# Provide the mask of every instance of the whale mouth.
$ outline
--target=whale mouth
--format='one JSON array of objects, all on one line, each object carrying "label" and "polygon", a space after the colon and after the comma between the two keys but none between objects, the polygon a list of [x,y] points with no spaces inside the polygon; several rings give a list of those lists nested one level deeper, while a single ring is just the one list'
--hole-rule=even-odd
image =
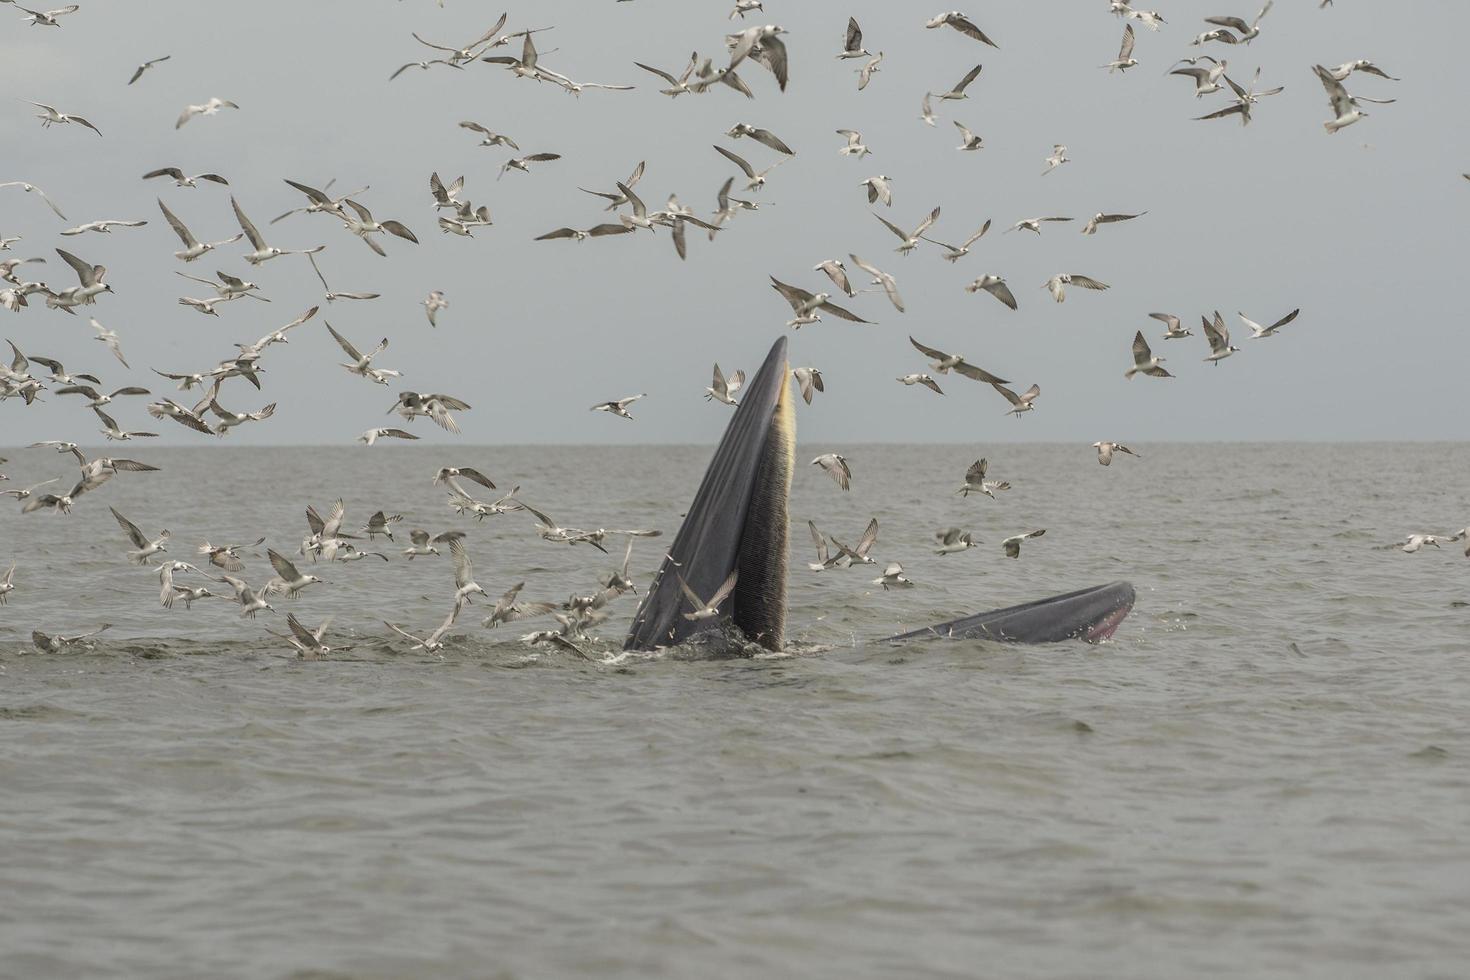
[{"label": "whale mouth", "polygon": [[922,638],[985,639],[1003,642],[1034,644],[1080,639],[1095,643],[1110,638],[1132,609],[1136,599],[1135,589],[1128,582],[1116,582],[995,610],[976,614],[888,638],[887,642],[898,642]]}]

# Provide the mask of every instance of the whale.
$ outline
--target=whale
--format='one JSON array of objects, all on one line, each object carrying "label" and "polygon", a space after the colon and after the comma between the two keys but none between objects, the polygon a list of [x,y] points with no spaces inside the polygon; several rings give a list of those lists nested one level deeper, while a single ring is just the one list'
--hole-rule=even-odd
[{"label": "whale", "polygon": [[[654,579],[643,596],[624,644],[625,651],[650,651],[677,646],[710,633],[728,637],[732,628],[745,641],[773,652],[785,648],[789,523],[787,505],[794,467],[796,424],[786,336],[776,339],[735,410]],[[967,616],[871,642],[901,644],[924,640],[976,639],[1036,645],[1076,639],[1095,642],[1109,638],[1132,609],[1136,596],[1130,583],[1118,581]],[[718,615],[696,615],[685,589],[704,600],[716,594],[733,575],[734,587],[718,606]]]}]

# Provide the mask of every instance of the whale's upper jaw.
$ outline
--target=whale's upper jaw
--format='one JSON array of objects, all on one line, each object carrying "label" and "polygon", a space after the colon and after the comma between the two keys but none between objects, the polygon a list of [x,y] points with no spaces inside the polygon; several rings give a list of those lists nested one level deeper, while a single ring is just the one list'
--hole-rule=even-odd
[{"label": "whale's upper jaw", "polygon": [[[750,640],[770,650],[779,650],[783,644],[786,604],[787,504],[793,468],[795,425],[786,354],[787,340],[779,337],[748,386],[705,473],[683,523],[639,608],[623,648],[638,651],[674,645],[694,635],[732,623]],[[739,574],[734,592],[722,605],[719,619],[690,621],[682,614],[691,611],[680,587],[681,577],[700,598],[710,597],[737,567]]]}]

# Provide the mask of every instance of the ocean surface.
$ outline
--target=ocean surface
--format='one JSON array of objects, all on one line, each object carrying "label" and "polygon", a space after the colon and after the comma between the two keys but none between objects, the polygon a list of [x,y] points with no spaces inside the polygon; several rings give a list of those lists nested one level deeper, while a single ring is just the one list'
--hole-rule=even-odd
[{"label": "ocean surface", "polygon": [[[135,443],[111,451],[160,465],[161,473],[122,474],[59,517],[0,507],[0,568],[19,564],[0,622],[0,972],[4,977],[1464,977],[1470,960],[1470,566],[1457,545],[1410,555],[1384,547],[1414,531],[1449,533],[1470,522],[1470,445],[1152,445],[1103,469],[1088,446],[802,446],[792,494],[791,654],[743,659],[617,656],[636,598],[615,602],[589,660],[519,640],[549,618],[482,629],[483,602],[461,617],[443,654],[410,653],[379,621],[426,633],[445,618],[455,586],[448,557],[403,561],[408,528],[465,529],[477,579],[493,596],[521,580],[530,601],[589,592],[623,557],[540,540],[523,513],[473,522],[455,515],[429,480],[437,465],[475,465],[566,526],[677,529],[710,447],[159,449]],[[152,534],[171,528],[170,556],[191,561],[198,542],[268,541],[291,554],[305,535],[304,506],[325,510],[341,495],[354,528],[380,507],[405,516],[390,559],[310,568],[327,581],[252,623],[220,600],[160,609],[156,573],[128,565],[110,504]],[[962,614],[1122,578],[1137,586],[1138,604],[1110,642],[1036,647],[935,641],[898,648],[864,642]],[[873,517],[879,517],[878,561],[900,560],[916,588],[884,593],[871,566],[811,573],[806,519],[848,541]],[[76,472],[72,460],[45,450],[2,450],[10,488]],[[288,608],[347,650],[307,663],[276,637]],[[1014,487],[994,500],[952,494],[978,455]],[[30,631],[81,632],[109,622],[94,651],[37,652]],[[953,523],[973,531],[983,546],[959,555],[933,555],[933,531]],[[847,494],[805,461],[835,448],[855,474]],[[635,544],[633,578],[648,580],[669,537]],[[1014,562],[1000,554],[1001,537],[1045,527]],[[247,552],[245,578],[258,587],[272,574],[262,552]]]}]

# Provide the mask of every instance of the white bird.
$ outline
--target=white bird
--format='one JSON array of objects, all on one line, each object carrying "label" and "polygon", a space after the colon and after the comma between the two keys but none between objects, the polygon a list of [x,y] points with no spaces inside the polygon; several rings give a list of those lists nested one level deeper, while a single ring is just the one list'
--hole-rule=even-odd
[{"label": "white bird", "polygon": [[930,375],[922,373],[911,373],[895,379],[906,386],[921,385],[928,388],[938,394],[943,395],[944,393],[937,383]]},{"label": "white bird", "polygon": [[869,204],[882,200],[885,206],[892,206],[892,192],[891,185],[892,179],[886,175],[878,175],[861,181],[859,186],[866,189]]},{"label": "white bird", "polygon": [[830,555],[826,537],[820,533],[813,522],[809,520],[808,524],[810,533],[817,549],[818,561],[807,563],[807,567],[812,571],[819,572],[834,567],[837,563],[837,558]]},{"label": "white bird", "polygon": [[835,453],[826,453],[818,456],[812,460],[810,465],[819,466],[843,491],[850,490],[851,472],[848,462],[842,455]]},{"label": "white bird", "polygon": [[329,304],[339,299],[360,300],[372,300],[380,297],[380,293],[366,292],[337,292],[332,290],[320,269],[313,254],[308,254],[307,258],[325,291],[324,298]]},{"label": "white bird", "polygon": [[1039,529],[1005,538],[1002,542],[1002,547],[1006,555],[1011,558],[1019,558],[1022,542],[1030,538],[1040,537],[1046,533],[1046,529]]},{"label": "white bird", "polygon": [[967,99],[966,89],[980,74],[982,70],[982,65],[977,64],[948,92],[934,92],[926,94],[942,101]]},{"label": "white bird", "polygon": [[254,249],[244,256],[245,261],[255,266],[274,258],[284,255],[309,254],[322,251],[325,245],[303,250],[286,250],[268,245],[259,231],[244,213],[232,194],[230,201],[242,231]]},{"label": "white bird", "polygon": [[457,421],[449,412],[454,411],[466,411],[472,409],[469,404],[452,396],[437,393],[425,394],[410,391],[400,392],[397,402],[387,411],[397,413],[407,421],[426,416],[447,431],[458,434],[460,430]]},{"label": "white bird", "polygon": [[885,591],[895,588],[910,588],[915,584],[903,574],[903,566],[897,562],[887,564],[882,574],[879,578],[872,580],[872,584],[880,584]]},{"label": "white bird", "polygon": [[749,28],[737,34],[726,36],[726,43],[731,51],[731,59],[727,71],[732,71],[748,56],[767,67],[774,75],[781,91],[785,91],[789,78],[787,50],[779,35],[787,33],[785,27],[770,24]]},{"label": "white bird", "polygon": [[952,263],[956,262],[969,253],[971,246],[988,232],[991,222],[988,218],[979,230],[958,246],[951,245],[926,236],[925,240],[941,246],[947,250],[946,254],[941,257]]},{"label": "white bird", "polygon": [[1401,79],[1389,75],[1371,61],[1362,58],[1341,64],[1335,68],[1328,69],[1329,74],[1337,81],[1344,81],[1353,71],[1359,71],[1386,79],[1396,81]]},{"label": "white bird", "polygon": [[1195,117],[1197,121],[1216,119],[1238,114],[1242,125],[1248,125],[1251,120],[1252,107],[1262,98],[1278,94],[1285,90],[1280,86],[1258,92],[1255,87],[1259,82],[1260,71],[1258,67],[1249,89],[1242,88],[1227,75],[1221,75],[1236,97],[1236,101],[1228,106],[1200,117]]},{"label": "white bird", "polygon": [[855,547],[850,547],[841,542],[833,535],[830,542],[838,548],[839,553],[835,560],[836,564],[846,568],[856,564],[876,564],[876,560],[869,555],[876,542],[879,532],[879,525],[876,518],[871,518]]},{"label": "white bird", "polygon": [[836,57],[840,59],[852,59],[862,57],[871,57],[871,53],[862,46],[863,33],[855,18],[850,16],[848,21],[844,39],[844,48]]},{"label": "white bird", "polygon": [[[751,191],[758,191],[766,183],[766,175],[789,159],[789,157],[781,157],[769,167],[761,171],[756,171],[749,162],[738,155],[718,145],[714,145],[714,149],[733,163],[745,174],[748,179],[746,190]],[[619,187],[625,186],[620,183]]]},{"label": "white bird", "polygon": [[193,104],[187,105],[176,121],[176,129],[180,128],[194,117],[200,115],[213,115],[218,113],[220,109],[225,108],[239,109],[238,105],[232,101],[211,97],[206,103],[197,105]]},{"label": "white bird", "polygon": [[16,589],[13,580],[16,567],[16,563],[12,562],[3,577],[0,577],[0,605],[6,605],[8,602],[8,595]]},{"label": "white bird", "polygon": [[107,271],[105,266],[89,264],[63,249],[56,249],[57,254],[74,270],[79,280],[79,286],[67,288],[56,296],[66,299],[64,302],[48,297],[48,305],[55,305],[68,308],[77,305],[89,305],[95,302],[95,297],[104,292],[113,292],[112,286],[103,282]]},{"label": "white bird", "polygon": [[[1196,66],[1172,69],[1168,74],[1192,77],[1196,85],[1196,98],[1219,91],[1221,87],[1220,80],[1228,66],[1228,62],[1201,55],[1201,60],[1207,60],[1212,63],[1209,68]],[[1187,59],[1193,64],[1196,59]]]},{"label": "white bird", "polygon": [[1027,230],[1040,234],[1042,222],[1064,222],[1074,220],[1070,217],[1048,216],[1022,219],[1006,230],[1009,231]]},{"label": "white bird", "polygon": [[1135,67],[1138,63],[1132,56],[1135,45],[1135,33],[1131,24],[1125,26],[1118,57],[1111,62],[1101,67],[1107,68],[1110,74],[1116,71],[1126,72],[1128,68]]},{"label": "white bird", "polygon": [[856,265],[871,276],[871,285],[881,287],[894,307],[900,312],[905,312],[905,307],[902,298],[898,291],[895,277],[887,273],[868,262],[855,255],[850,253],[850,257]]},{"label": "white bird", "polygon": [[728,19],[734,20],[737,16],[743,20],[746,13],[756,10],[763,10],[763,5],[762,0],[735,0],[735,5]]},{"label": "white bird", "polygon": [[1008,481],[987,481],[985,477],[988,469],[988,459],[982,458],[972,463],[966,472],[964,485],[954,493],[967,497],[971,493],[980,493],[994,500],[994,491],[1007,491],[1012,487]]},{"label": "white bird", "polygon": [[719,606],[733,591],[736,585],[739,572],[738,568],[732,571],[707,602],[699,597],[688,585],[680,574],[679,581],[682,592],[689,601],[693,611],[683,614],[684,619],[691,621],[701,621],[716,618],[720,615]]},{"label": "white bird", "polygon": [[1090,276],[1084,276],[1073,273],[1060,272],[1041,284],[1041,288],[1050,290],[1053,299],[1060,303],[1065,303],[1067,299],[1067,286],[1080,286],[1084,289],[1091,289],[1100,290],[1109,288],[1107,283],[1099,282]]},{"label": "white bird", "polygon": [[141,78],[142,75],[154,66],[165,61],[170,60],[171,55],[166,55],[161,57],[148,60],[137,66],[127,85],[132,85]]},{"label": "white bird", "polygon": [[916,248],[924,233],[940,216],[941,208],[937,206],[917,227],[912,233],[906,232],[876,213],[872,215],[894,234],[902,243],[894,250],[906,256]]},{"label": "white bird", "polygon": [[42,128],[47,128],[54,124],[69,124],[74,123],[84,127],[90,129],[100,137],[101,133],[94,125],[84,118],[77,115],[62,112],[51,106],[39,103],[31,102],[32,105],[42,110],[37,116],[41,121]]},{"label": "white bird", "polygon": [[960,131],[962,143],[956,148],[962,151],[975,151],[983,148],[983,139],[973,133],[959,121],[955,119],[954,124]]},{"label": "white bird", "polygon": [[996,384],[1008,384],[1008,380],[1000,378],[981,368],[968,362],[962,354],[951,354],[922,344],[910,336],[910,342],[917,350],[931,359],[933,369],[941,374],[946,374],[953,370],[958,374],[982,382]]},{"label": "white bird", "polygon": [[801,326],[821,321],[818,310],[826,312],[843,319],[858,323],[870,323],[848,310],[830,302],[830,294],[823,292],[813,293],[770,277],[773,288],[787,301],[795,314],[793,318],[787,322],[787,326],[797,329]]},{"label": "white bird", "polygon": [[1110,466],[1115,451],[1141,458],[1141,456],[1122,444],[1108,441],[1099,441],[1091,445],[1097,450],[1098,462],[1104,466]]},{"label": "white bird", "polygon": [[925,25],[927,29],[933,29],[949,26],[963,34],[993,47],[999,47],[992,40],[961,12],[952,11],[939,14],[928,21]]},{"label": "white bird", "polygon": [[147,224],[147,220],[101,220],[79,225],[59,233],[64,236],[75,236],[90,232],[109,234],[113,227],[141,227]]},{"label": "white bird", "polygon": [[1270,325],[1265,327],[1238,312],[1238,316],[1245,325],[1252,330],[1252,339],[1257,339],[1274,336],[1279,328],[1292,322],[1300,314],[1300,308],[1297,308]]},{"label": "white bird", "polygon": [[884,52],[880,51],[876,55],[871,57],[858,72],[859,77],[858,88],[859,92],[865,90],[871,79],[872,75],[880,71],[879,66],[884,58]]},{"label": "white bird", "polygon": [[999,383],[991,385],[1008,400],[1013,407],[1006,414],[1013,414],[1019,419],[1022,413],[1034,410],[1034,402],[1040,392],[1039,385],[1034,384],[1025,392],[1019,395]]},{"label": "white bird", "polygon": [[169,177],[173,179],[176,187],[196,187],[199,180],[204,180],[228,186],[229,181],[217,173],[204,173],[193,175],[185,175],[179,167],[164,167],[149,172],[143,175],[142,179],[150,179],[160,177]]},{"label": "white bird", "polygon": [[[33,630],[32,635],[33,644],[42,652],[55,653],[71,646],[83,643],[92,637],[96,636],[110,628],[110,624],[104,624],[97,629],[90,632],[73,636],[66,636],[60,635],[50,636],[39,630]],[[93,644],[88,643],[86,647],[91,648]]]},{"label": "white bird", "polygon": [[1112,214],[1099,212],[1089,219],[1080,230],[1083,235],[1094,235],[1100,225],[1130,220],[1140,217],[1149,212],[1145,211],[1137,214]]},{"label": "white bird", "polygon": [[[1404,543],[1400,546],[1402,551],[1406,553],[1416,553],[1426,545],[1430,545],[1438,548],[1441,537],[1436,535],[1415,533],[1409,535]],[[1448,540],[1455,540],[1454,537]]]},{"label": "white bird", "polygon": [[963,531],[958,527],[950,527],[939,531],[935,535],[939,545],[935,553],[942,556],[948,554],[962,552],[978,545],[970,532]]},{"label": "white bird", "polygon": [[299,622],[293,613],[288,613],[287,624],[292,633],[288,634],[273,634],[287,640],[297,651],[298,658],[304,660],[320,660],[335,649],[324,642],[323,637],[332,620],[330,616],[315,630],[309,630]]},{"label": "white bird", "polygon": [[142,431],[129,431],[121,429],[117,422],[110,416],[97,407],[93,406],[93,410],[105,427],[102,431],[109,441],[128,441],[136,437],[157,437],[157,433]]},{"label": "white bird", "polygon": [[192,262],[212,250],[226,244],[231,244],[244,237],[243,231],[225,240],[213,242],[200,242],[184,224],[159,198],[158,205],[170,226],[183,243],[184,249],[174,253],[175,257],[185,262]]},{"label": "white bird", "polygon": [[474,581],[472,561],[469,557],[462,537],[455,537],[449,542],[451,557],[454,563],[456,584],[455,605],[457,611],[470,602],[473,595],[477,594],[488,598],[488,593]]},{"label": "white bird", "polygon": [[966,292],[972,293],[983,290],[989,293],[1006,306],[1013,310],[1018,308],[1017,302],[1003,277],[988,274],[978,278],[964,287]]},{"label": "white bird", "polygon": [[256,412],[236,413],[225,409],[217,402],[218,385],[216,383],[215,392],[211,394],[208,404],[209,409],[221,420],[215,432],[222,438],[231,429],[252,421],[258,422],[270,418],[274,413],[277,404],[273,402]]},{"label": "white bird", "polygon": [[831,259],[820,262],[812,270],[824,272],[843,293],[850,297],[855,295],[846,272],[846,266],[839,259]]},{"label": "white bird", "polygon": [[22,188],[27,193],[35,193],[44,201],[51,210],[64,220],[68,220],[54,202],[37,186],[25,181],[0,182],[0,189],[17,186]]},{"label": "white bird", "polygon": [[392,623],[384,621],[384,625],[394,632],[413,643],[413,650],[423,650],[427,652],[436,652],[443,649],[443,638],[455,623],[461,607],[456,605],[443,622],[431,633],[426,637],[421,638]]},{"label": "white bird", "polygon": [[870,154],[871,150],[864,144],[862,134],[858,131],[846,129],[840,129],[835,132],[844,137],[847,141],[845,145],[838,150],[839,154],[853,156],[860,158]]},{"label": "white bird", "polygon": [[47,11],[39,11],[24,7],[12,0],[3,0],[3,2],[12,3],[20,10],[24,11],[28,16],[21,18],[33,26],[46,26],[57,27],[61,26],[56,18],[75,12],[80,9],[79,5],[73,4]]},{"label": "white bird", "polygon": [[1203,360],[1213,362],[1217,367],[1219,361],[1240,350],[1230,344],[1229,333],[1222,316],[1216,311],[1213,322],[1202,317],[1203,330],[1210,346],[1211,354]]},{"label": "white bird", "polygon": [[1237,36],[1230,43],[1248,43],[1260,34],[1260,22],[1273,6],[1274,0],[1267,0],[1252,22],[1248,24],[1240,17],[1232,16],[1215,16],[1203,18],[1205,22],[1223,27],[1230,28],[1237,32]]},{"label": "white bird", "polygon": [[375,253],[386,258],[386,253],[382,246],[370,236],[385,232],[418,245],[418,240],[411,230],[398,221],[391,219],[379,222],[375,220],[368,209],[354,200],[347,198],[342,202],[356,214],[355,218],[349,215],[344,217],[344,227],[363,240]]},{"label": "white bird", "polygon": [[921,102],[921,113],[920,120],[932,127],[936,125],[936,121],[931,102],[932,93],[926,92]]},{"label": "white bird", "polygon": [[442,291],[435,290],[430,292],[422,303],[426,310],[427,317],[432,328],[437,326],[436,318],[439,310],[448,308],[449,304]]},{"label": "white bird", "polygon": [[793,369],[792,373],[799,386],[801,395],[807,405],[811,405],[813,398],[813,392],[825,392],[824,382],[821,371],[813,367],[800,367]]},{"label": "white bird", "polygon": [[265,610],[274,611],[274,607],[268,602],[265,594],[258,594],[242,579],[229,575],[225,575],[216,580],[231,586],[235,593],[235,599],[240,607],[240,617],[254,619],[258,611]]},{"label": "white bird", "polygon": [[432,536],[426,531],[416,529],[410,532],[411,546],[402,552],[410,561],[415,557],[426,557],[430,555],[438,556],[440,552],[435,545],[448,542],[463,536],[463,532],[451,531]]},{"label": "white bird", "polygon": [[158,538],[151,540],[146,537],[138,526],[126,518],[115,509],[110,507],[112,515],[129,539],[136,550],[128,552],[129,561],[137,566],[150,564],[148,559],[153,555],[167,552],[166,544],[170,537],[169,529],[163,529]]},{"label": "white bird", "polygon": [[1165,359],[1154,355],[1140,330],[1136,334],[1132,347],[1134,365],[1125,371],[1125,378],[1130,379],[1136,374],[1141,373],[1154,377],[1167,378],[1174,376],[1161,366]]},{"label": "white bird", "polygon": [[388,347],[389,340],[385,337],[371,350],[365,354],[358,349],[328,323],[325,323],[327,330],[352,362],[341,364],[349,373],[369,380],[380,385],[388,385],[390,378],[401,377],[401,372],[389,369],[374,368],[371,363],[375,357]]},{"label": "white bird", "polygon": [[368,446],[373,446],[379,438],[394,438],[408,440],[416,440],[421,437],[398,428],[378,428],[366,430],[356,440]]},{"label": "white bird", "polygon": [[[1071,162],[1067,155],[1067,147],[1062,144],[1054,144],[1053,153],[1044,160],[1047,165],[1047,169],[1043,171],[1042,177],[1048,174],[1063,164]],[[1070,219],[1058,219],[1043,218],[1034,220],[1072,220]],[[1029,230],[1040,231],[1038,227],[1033,227]]]},{"label": "white bird", "polygon": [[646,392],[620,399],[602,403],[592,406],[590,410],[606,412],[632,421],[633,417],[627,410],[627,406],[646,396]]},{"label": "white bird", "polygon": [[271,579],[262,589],[262,595],[267,596],[278,593],[284,593],[288,599],[295,599],[308,585],[322,583],[321,579],[313,575],[301,573],[291,561],[273,549],[267,549],[267,556],[278,577]]},{"label": "white bird", "polygon": [[1151,313],[1147,315],[1166,324],[1166,332],[1162,339],[1180,339],[1187,336],[1193,336],[1192,332],[1186,328],[1182,328],[1180,318],[1172,314],[1164,313]]},{"label": "white bird", "polygon": [[724,376],[719,367],[718,363],[714,363],[713,378],[710,386],[705,389],[705,400],[715,400],[734,407],[737,403],[733,396],[744,384],[746,376],[744,370],[738,370],[728,379]]}]

